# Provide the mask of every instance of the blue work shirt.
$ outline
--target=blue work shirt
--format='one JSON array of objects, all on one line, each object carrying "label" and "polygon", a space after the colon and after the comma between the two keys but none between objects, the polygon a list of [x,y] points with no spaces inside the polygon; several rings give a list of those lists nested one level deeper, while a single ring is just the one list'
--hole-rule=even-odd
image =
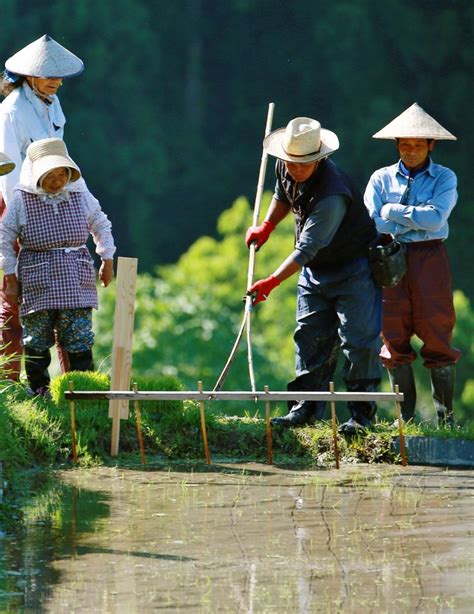
[{"label": "blue work shirt", "polygon": [[455,173],[449,169],[434,163],[430,158],[427,168],[411,176],[401,161],[393,165],[375,171],[369,181],[364,196],[364,201],[370,215],[375,222],[379,233],[392,235],[402,242],[408,243],[436,239],[447,239],[449,232],[448,219],[457,201],[457,179]]}]

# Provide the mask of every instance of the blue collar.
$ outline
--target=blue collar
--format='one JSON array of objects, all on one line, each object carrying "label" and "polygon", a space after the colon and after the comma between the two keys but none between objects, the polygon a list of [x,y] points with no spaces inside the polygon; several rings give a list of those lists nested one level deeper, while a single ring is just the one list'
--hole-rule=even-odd
[{"label": "blue collar", "polygon": [[433,176],[432,163],[433,165],[431,158],[428,156],[427,160],[422,167],[416,170],[408,169],[400,158],[397,171],[406,177],[415,177],[420,174],[426,171]]}]

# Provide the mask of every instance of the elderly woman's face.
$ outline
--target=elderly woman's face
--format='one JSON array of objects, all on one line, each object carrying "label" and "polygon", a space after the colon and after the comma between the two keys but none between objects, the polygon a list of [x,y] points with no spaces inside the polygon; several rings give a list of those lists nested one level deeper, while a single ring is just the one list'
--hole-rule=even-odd
[{"label": "elderly woman's face", "polygon": [[51,170],[42,180],[40,185],[45,192],[53,194],[61,191],[65,187],[69,180],[69,173],[67,169],[62,167]]},{"label": "elderly woman's face", "polygon": [[62,78],[49,78],[29,77],[25,77],[31,88],[34,89],[40,94],[44,96],[52,96],[56,94],[59,88],[62,84]]},{"label": "elderly woman's face", "polygon": [[294,181],[298,182],[298,183],[307,181],[311,176],[317,167],[319,163],[319,161],[312,162],[308,163],[296,163],[285,161],[285,165],[288,172]]}]

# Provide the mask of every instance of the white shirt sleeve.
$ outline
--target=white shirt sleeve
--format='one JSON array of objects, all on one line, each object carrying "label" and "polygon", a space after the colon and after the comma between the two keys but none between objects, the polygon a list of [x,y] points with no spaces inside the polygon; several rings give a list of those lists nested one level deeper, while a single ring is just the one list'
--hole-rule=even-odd
[{"label": "white shirt sleeve", "polygon": [[15,242],[21,234],[25,225],[26,217],[23,199],[20,192],[15,192],[12,200],[0,224],[0,266],[6,275],[15,273],[17,261],[17,255],[15,249]]},{"label": "white shirt sleeve", "polygon": [[14,121],[10,114],[5,112],[0,115],[0,151],[5,152],[8,156],[16,165],[14,170],[10,173],[0,178],[0,190],[8,208],[13,200],[13,191],[15,186],[19,180],[22,163],[22,157],[21,148],[22,138],[19,132],[19,128]]},{"label": "white shirt sleeve", "polygon": [[82,191],[84,205],[86,209],[87,219],[89,226],[89,230],[96,246],[96,252],[102,260],[112,259],[116,250],[111,230],[112,226],[110,221],[107,216],[102,210],[98,201],[88,190]]}]

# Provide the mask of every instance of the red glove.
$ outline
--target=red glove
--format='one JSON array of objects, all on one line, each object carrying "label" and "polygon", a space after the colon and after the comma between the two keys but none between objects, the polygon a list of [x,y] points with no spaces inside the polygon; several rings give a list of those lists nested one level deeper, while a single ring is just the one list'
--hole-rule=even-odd
[{"label": "red glove", "polygon": [[273,276],[268,277],[268,278],[258,281],[251,286],[247,294],[250,295],[256,294],[251,304],[255,305],[262,301],[265,301],[273,289],[281,283],[280,280]]},{"label": "red glove", "polygon": [[256,251],[258,251],[263,244],[267,241],[271,233],[276,227],[271,221],[266,220],[259,226],[252,226],[247,229],[245,240],[248,248],[251,244],[251,243],[255,242],[256,246]]}]

